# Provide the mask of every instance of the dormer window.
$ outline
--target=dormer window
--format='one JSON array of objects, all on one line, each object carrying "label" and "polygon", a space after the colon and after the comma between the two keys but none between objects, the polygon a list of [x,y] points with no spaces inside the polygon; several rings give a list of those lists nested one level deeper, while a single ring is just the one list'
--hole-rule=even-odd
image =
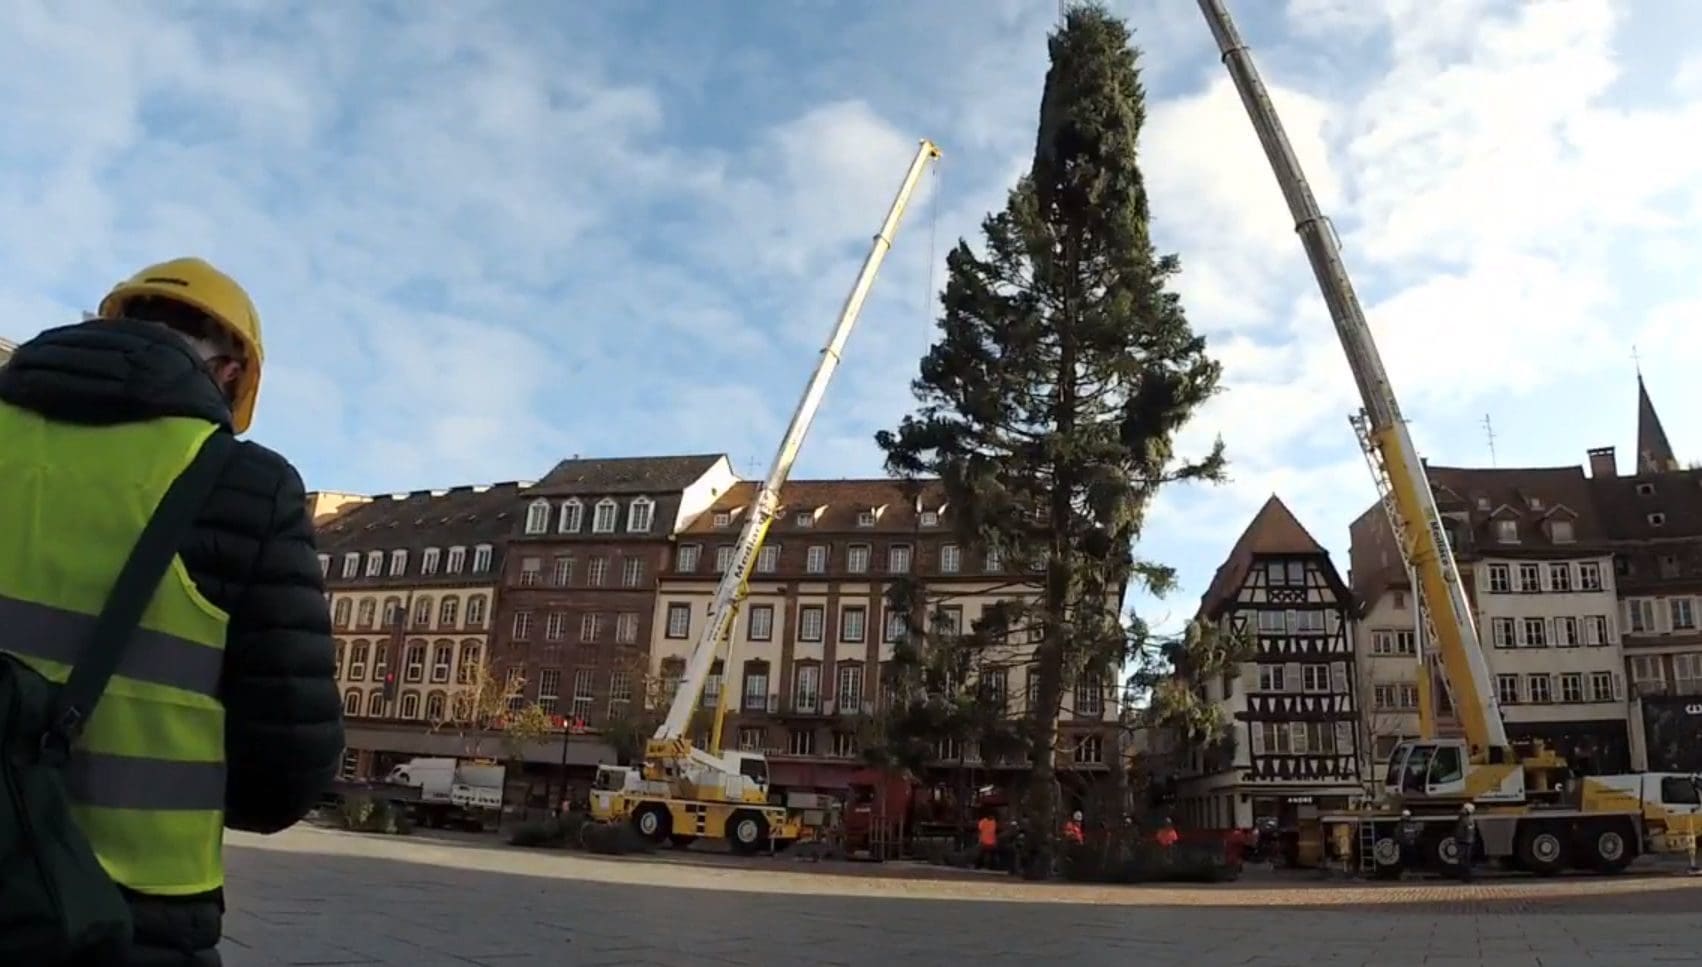
[{"label": "dormer window", "polygon": [[877,519],[877,515],[872,508],[867,510],[859,511],[856,522],[858,527],[871,527],[875,526]]},{"label": "dormer window", "polygon": [[653,501],[646,497],[638,497],[633,500],[629,506],[628,531],[632,533],[644,533],[650,531],[653,523],[655,505]]},{"label": "dormer window", "polygon": [[595,505],[592,527],[593,533],[612,533],[615,529],[618,516],[618,504],[611,498],[604,498]]},{"label": "dormer window", "polygon": [[921,513],[920,518],[920,524],[924,527],[934,527],[939,525],[939,515],[937,511],[931,510],[926,510]]},{"label": "dormer window", "polygon": [[435,547],[428,547],[423,552],[421,564],[421,575],[433,575],[438,572],[440,560],[440,550]]},{"label": "dormer window", "polygon": [[367,554],[365,573],[365,577],[379,577],[382,573],[384,555],[382,551],[372,551]]},{"label": "dormer window", "polygon": [[1529,497],[1527,501],[1529,508],[1534,511],[1541,511],[1543,508],[1543,501],[1537,497]]},{"label": "dormer window", "polygon": [[543,534],[547,532],[552,508],[547,500],[540,499],[532,502],[528,507],[525,525],[525,533],[529,535]]},{"label": "dormer window", "polygon": [[795,516],[795,525],[799,527],[808,528],[813,527],[816,521],[816,514],[812,511],[800,511]]},{"label": "dormer window", "polygon": [[408,552],[404,548],[391,551],[389,566],[389,575],[393,577],[403,576],[406,570]]},{"label": "dormer window", "polygon": [[342,577],[346,579],[351,579],[357,577],[359,570],[360,560],[360,556],[358,552],[349,552],[344,555],[342,573]]},{"label": "dormer window", "polygon": [[719,528],[724,528],[730,526],[731,522],[731,513],[726,511],[717,511],[713,516],[713,526]]},{"label": "dormer window", "polygon": [[485,573],[490,571],[492,566],[493,548],[490,544],[482,544],[475,547],[473,565],[472,569],[474,573]]},{"label": "dormer window", "polygon": [[1497,540],[1502,543],[1518,543],[1519,539],[1517,521],[1508,519],[1495,521],[1495,531]]},{"label": "dormer window", "polygon": [[1476,499],[1476,504],[1478,511],[1486,513],[1490,511],[1492,506],[1488,497],[1481,496]]},{"label": "dormer window", "polygon": [[1550,538],[1555,543],[1571,543],[1575,539],[1572,521],[1560,520],[1554,520],[1549,523]]},{"label": "dormer window", "polygon": [[582,529],[583,505],[578,499],[568,499],[561,504],[559,514],[558,533],[577,533]]}]

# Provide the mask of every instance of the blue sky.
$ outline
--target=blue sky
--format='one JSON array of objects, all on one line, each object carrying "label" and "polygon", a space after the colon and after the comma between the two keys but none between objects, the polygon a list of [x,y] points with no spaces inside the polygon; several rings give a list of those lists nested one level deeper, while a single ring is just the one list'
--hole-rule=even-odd
[{"label": "blue sky", "polygon": [[[0,147],[0,334],[18,339],[79,317],[113,281],[153,259],[200,253],[250,286],[267,327],[268,365],[254,437],[291,455],[312,487],[374,492],[535,477],[564,455],[726,451],[743,471],[765,462],[918,137],[935,138],[947,155],[906,222],[798,470],[813,477],[880,474],[873,434],[906,412],[909,380],[932,335],[930,288],[947,247],[996,205],[1030,154],[1054,0],[343,3],[11,2],[0,6],[0,34],[12,40],[0,76],[9,129]],[[1435,463],[1487,464],[1484,416],[1492,418],[1500,466],[1578,463],[1588,446],[1633,442],[1633,344],[1681,458],[1702,457],[1697,366],[1702,360],[1702,151],[1702,5],[1584,0],[1525,4],[1484,0],[1242,0],[1233,4],[1345,251],[1421,447]],[[1185,615],[1251,512],[1274,490],[1332,550],[1345,555],[1346,523],[1371,501],[1369,480],[1348,428],[1352,385],[1273,181],[1192,2],[1118,2],[1136,27],[1152,106],[1142,149],[1160,244],[1181,254],[1184,304],[1226,364],[1226,391],[1189,429],[1183,446],[1197,453],[1221,432],[1232,464],[1229,485],[1167,494],[1154,513],[1144,551],[1181,567],[1183,590],[1147,610],[1157,620]]]}]

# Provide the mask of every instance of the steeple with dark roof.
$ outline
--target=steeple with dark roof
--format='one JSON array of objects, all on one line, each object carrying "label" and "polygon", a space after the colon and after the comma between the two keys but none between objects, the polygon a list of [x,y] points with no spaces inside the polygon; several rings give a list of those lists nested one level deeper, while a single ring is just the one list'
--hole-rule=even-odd
[{"label": "steeple with dark roof", "polygon": [[1680,467],[1645,385],[1640,371],[1638,377],[1638,416],[1636,472],[1640,474],[1677,471]]}]

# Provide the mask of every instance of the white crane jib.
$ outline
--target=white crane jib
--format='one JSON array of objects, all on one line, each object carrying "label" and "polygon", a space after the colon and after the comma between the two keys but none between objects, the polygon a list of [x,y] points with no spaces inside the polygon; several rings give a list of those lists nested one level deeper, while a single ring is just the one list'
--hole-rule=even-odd
[{"label": "white crane jib", "polygon": [[1355,419],[1393,530],[1407,565],[1416,573],[1418,592],[1434,626],[1436,646],[1469,743],[1494,761],[1511,751],[1472,612],[1435,498],[1401,412],[1369,326],[1346,269],[1335,232],[1318,205],[1263,82],[1223,0],[1197,0],[1277,180],[1332,319],[1361,397],[1364,412]]},{"label": "white crane jib", "polygon": [[729,635],[737,606],[764,538],[780,506],[782,488],[796,460],[868,294],[911,197],[929,162],[940,156],[937,146],[923,139],[841,311],[745,521],[728,565],[716,588],[707,620],[693,647],[667,715],[654,734],[653,741],[678,741],[684,737],[722,640]]}]

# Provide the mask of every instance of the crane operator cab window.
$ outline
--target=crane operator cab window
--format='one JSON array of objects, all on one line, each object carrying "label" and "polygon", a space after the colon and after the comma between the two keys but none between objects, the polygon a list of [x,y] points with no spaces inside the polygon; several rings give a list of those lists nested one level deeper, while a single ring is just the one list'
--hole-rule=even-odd
[{"label": "crane operator cab window", "polygon": [[1457,745],[1438,745],[1433,752],[1428,770],[1426,793],[1430,795],[1442,795],[1463,792],[1465,785],[1465,760],[1463,747]]},{"label": "crane operator cab window", "polygon": [[739,771],[740,775],[752,781],[760,788],[766,790],[769,782],[769,776],[766,759],[759,757],[742,757],[739,764]]}]

